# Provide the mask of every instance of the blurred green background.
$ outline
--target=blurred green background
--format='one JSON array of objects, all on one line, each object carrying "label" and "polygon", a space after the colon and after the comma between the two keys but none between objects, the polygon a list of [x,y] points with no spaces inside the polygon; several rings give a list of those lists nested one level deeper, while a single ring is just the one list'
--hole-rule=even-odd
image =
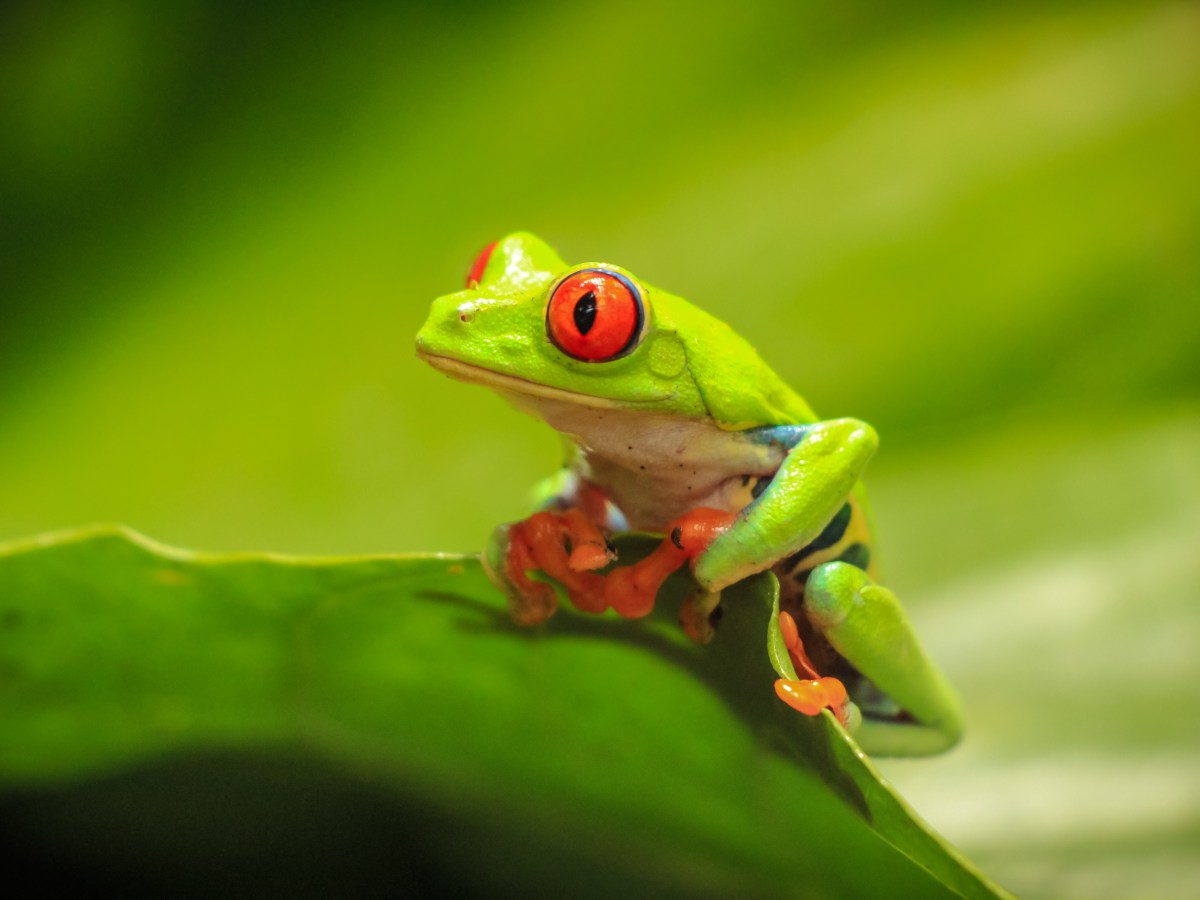
[{"label": "blurred green background", "polygon": [[283,7],[114,1],[83,6],[11,2],[0,21],[0,539],[95,521],[122,521],[169,543],[206,549],[331,553],[477,549],[494,523],[521,515],[527,488],[560,461],[555,436],[485,392],[446,380],[415,360],[411,342],[433,296],[457,289],[478,248],[512,229],[534,229],[571,261],[612,260],[729,320],[823,415],[858,415],[879,427],[884,445],[871,471],[886,571],[973,710],[968,741],[947,759],[884,767],[924,815],[1006,886],[1028,896],[1171,896],[1200,881],[1200,619],[1200,6],[1194,3],[844,4],[394,4]]}]

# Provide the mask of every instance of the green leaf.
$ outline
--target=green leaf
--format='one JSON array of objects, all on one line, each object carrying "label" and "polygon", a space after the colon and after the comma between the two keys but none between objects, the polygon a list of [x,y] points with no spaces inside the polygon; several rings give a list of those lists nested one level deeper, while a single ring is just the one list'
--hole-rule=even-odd
[{"label": "green leaf", "polygon": [[767,575],[729,590],[718,639],[705,648],[687,642],[674,620],[684,583],[671,584],[655,614],[640,623],[563,611],[541,629],[517,629],[474,558],[443,556],[304,559],[260,555],[205,556],[170,550],[122,529],[100,527],[7,546],[0,554],[0,801],[26,864],[54,874],[71,865],[127,882],[202,872],[206,884],[320,886],[383,878],[398,890],[613,896],[620,890],[662,896],[995,896],[995,889],[911,815],[830,717],[804,718],[775,700],[765,640],[777,583]]}]

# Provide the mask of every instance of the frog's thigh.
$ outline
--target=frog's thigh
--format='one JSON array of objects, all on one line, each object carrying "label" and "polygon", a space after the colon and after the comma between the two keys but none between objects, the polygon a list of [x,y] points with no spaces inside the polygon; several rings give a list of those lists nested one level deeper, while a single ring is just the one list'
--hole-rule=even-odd
[{"label": "frog's thigh", "polygon": [[877,446],[877,438],[871,426],[855,419],[838,419],[800,427],[782,426],[762,431],[765,437],[781,444],[797,439],[761,496],[746,509],[728,531],[718,537],[698,559],[694,571],[698,582],[708,590],[718,590],[769,567],[813,541],[843,505]]},{"label": "frog's thigh", "polygon": [[865,718],[855,737],[866,751],[880,755],[923,755],[941,752],[956,743],[962,732],[961,712],[955,692],[921,647],[896,596],[889,590],[873,583],[864,571],[848,563],[832,562],[814,568],[806,584],[804,606],[808,618],[836,650],[917,721],[908,724]]}]

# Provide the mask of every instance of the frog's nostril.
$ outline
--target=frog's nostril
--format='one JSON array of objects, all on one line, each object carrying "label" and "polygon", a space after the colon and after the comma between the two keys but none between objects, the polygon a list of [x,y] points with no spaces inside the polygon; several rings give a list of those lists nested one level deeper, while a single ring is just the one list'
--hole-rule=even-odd
[{"label": "frog's nostril", "polygon": [[473,320],[475,316],[475,309],[473,305],[469,303],[463,303],[457,307],[457,315],[460,322],[464,324],[470,324]]}]

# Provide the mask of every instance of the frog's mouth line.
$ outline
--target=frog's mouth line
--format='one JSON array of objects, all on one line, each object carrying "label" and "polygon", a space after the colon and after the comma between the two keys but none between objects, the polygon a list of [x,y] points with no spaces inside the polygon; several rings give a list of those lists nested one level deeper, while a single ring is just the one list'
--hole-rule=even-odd
[{"label": "frog's mouth line", "polygon": [[501,391],[506,391],[567,402],[575,405],[606,409],[614,409],[622,406],[651,404],[669,399],[670,395],[634,400],[618,401],[545,385],[515,376],[505,374],[448,357],[419,351],[418,355],[430,365],[459,380],[480,384]]}]

